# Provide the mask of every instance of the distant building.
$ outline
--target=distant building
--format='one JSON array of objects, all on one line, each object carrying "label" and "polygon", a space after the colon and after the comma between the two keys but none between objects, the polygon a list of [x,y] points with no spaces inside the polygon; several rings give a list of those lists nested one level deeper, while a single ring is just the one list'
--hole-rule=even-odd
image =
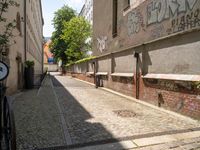
[{"label": "distant building", "polygon": [[[14,29],[13,33],[15,36],[11,39],[11,43],[9,47],[9,53],[7,57],[6,56],[7,61],[7,65],[8,63],[10,67],[10,73],[7,79],[7,93],[13,93],[19,89],[23,88],[23,80],[24,72],[23,74],[24,66],[24,62],[27,60],[33,60],[35,63],[35,84],[40,81],[40,76],[43,72],[43,22],[41,0],[15,0],[16,2],[20,4],[20,6],[18,7],[9,7],[9,8],[8,12],[4,14],[8,21],[12,21],[14,18],[16,21],[17,25],[16,29]],[[1,28],[0,32],[4,30],[2,29]],[[15,45],[14,43],[15,40]]]},{"label": "distant building", "polygon": [[86,20],[92,24],[93,24],[93,0],[85,0],[85,2],[80,13],[79,12],[79,16],[83,16]]}]

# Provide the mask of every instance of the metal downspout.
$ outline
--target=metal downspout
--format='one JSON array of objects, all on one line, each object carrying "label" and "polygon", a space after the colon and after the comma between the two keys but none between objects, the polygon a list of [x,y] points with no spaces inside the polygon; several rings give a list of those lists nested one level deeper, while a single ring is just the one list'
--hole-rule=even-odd
[{"label": "metal downspout", "polygon": [[26,0],[24,0],[24,61],[28,60],[27,59],[26,53],[27,41],[27,26],[26,25],[27,21],[26,14],[27,10],[26,5]]}]

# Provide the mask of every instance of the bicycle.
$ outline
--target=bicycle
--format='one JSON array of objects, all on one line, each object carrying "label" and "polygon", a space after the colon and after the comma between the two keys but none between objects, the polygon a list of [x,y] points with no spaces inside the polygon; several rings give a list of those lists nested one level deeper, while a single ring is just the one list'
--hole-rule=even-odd
[{"label": "bicycle", "polygon": [[[16,150],[16,136],[15,127],[14,114],[11,105],[11,100],[9,97],[5,96],[6,89],[5,84],[5,78],[6,78],[8,74],[4,77],[0,78],[0,149],[3,150]],[[1,61],[0,62],[0,63],[4,65],[8,68],[6,64]],[[1,69],[1,65],[0,67]]]}]

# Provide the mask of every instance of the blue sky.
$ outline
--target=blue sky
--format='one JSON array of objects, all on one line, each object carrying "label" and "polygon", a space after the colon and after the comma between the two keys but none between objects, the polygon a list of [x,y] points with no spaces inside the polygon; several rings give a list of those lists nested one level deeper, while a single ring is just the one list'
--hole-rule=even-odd
[{"label": "blue sky", "polygon": [[44,37],[50,37],[52,33],[54,30],[53,26],[52,25],[52,20],[54,16],[54,12],[60,8],[65,4],[66,4],[74,9],[78,12],[80,12],[81,9],[83,5],[84,1],[85,0],[41,0],[42,2],[43,13],[44,23],[45,23],[44,26],[44,32],[43,30]]}]

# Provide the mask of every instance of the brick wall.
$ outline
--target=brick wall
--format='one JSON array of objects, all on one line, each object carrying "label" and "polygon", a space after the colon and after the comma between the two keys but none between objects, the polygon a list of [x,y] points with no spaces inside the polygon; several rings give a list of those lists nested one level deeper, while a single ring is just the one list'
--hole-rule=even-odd
[{"label": "brick wall", "polygon": [[[199,91],[195,88],[195,84],[191,82],[170,81],[166,80],[154,80],[149,81],[141,78],[140,83],[140,99],[152,104],[159,106],[159,100],[160,98],[160,107],[166,108],[166,109],[177,112],[184,115],[192,117],[199,120],[200,118],[200,91]],[[161,95],[159,98],[159,93]]]}]

